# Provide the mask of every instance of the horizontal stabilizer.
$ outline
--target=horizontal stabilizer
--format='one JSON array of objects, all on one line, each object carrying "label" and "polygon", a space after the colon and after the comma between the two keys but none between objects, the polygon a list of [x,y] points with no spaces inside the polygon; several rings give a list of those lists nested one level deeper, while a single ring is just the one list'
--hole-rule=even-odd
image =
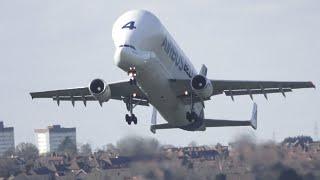
[{"label": "horizontal stabilizer", "polygon": [[157,129],[170,129],[181,128],[180,126],[176,126],[171,124],[165,123],[166,124],[161,124],[151,125],[150,129],[151,131],[151,132],[155,134]]},{"label": "horizontal stabilizer", "polygon": [[206,127],[218,127],[235,126],[250,126],[254,129],[257,129],[257,105],[255,102],[253,108],[252,116],[250,120],[243,121],[237,120],[231,120],[213,119],[204,119],[205,128]]}]

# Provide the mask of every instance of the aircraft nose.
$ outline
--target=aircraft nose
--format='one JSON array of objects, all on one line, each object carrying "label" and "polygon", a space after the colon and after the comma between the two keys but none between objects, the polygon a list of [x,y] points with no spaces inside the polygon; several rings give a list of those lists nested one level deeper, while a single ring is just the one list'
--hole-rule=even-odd
[{"label": "aircraft nose", "polygon": [[126,71],[131,67],[135,67],[138,69],[142,69],[144,68],[144,64],[148,62],[149,58],[150,60],[152,56],[153,58],[152,52],[146,51],[136,50],[135,48],[130,45],[120,45],[116,50],[114,56],[114,61],[116,65],[125,71]]}]

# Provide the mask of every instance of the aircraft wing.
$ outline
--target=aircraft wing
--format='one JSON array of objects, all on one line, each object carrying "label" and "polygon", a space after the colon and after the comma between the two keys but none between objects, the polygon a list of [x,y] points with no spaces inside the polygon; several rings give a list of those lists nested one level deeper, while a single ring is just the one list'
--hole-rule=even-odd
[{"label": "aircraft wing", "polygon": [[298,82],[276,81],[242,81],[222,80],[211,80],[212,86],[213,84],[214,94],[225,93],[225,95],[230,96],[233,98],[233,96],[242,95],[250,95],[251,99],[253,94],[263,94],[267,99],[267,94],[272,93],[282,93],[285,97],[285,92],[291,92],[293,88],[294,89],[307,88],[315,88],[314,84],[311,82]]},{"label": "aircraft wing", "polygon": [[[228,80],[210,80],[212,84],[213,88],[212,96],[224,93],[227,96],[231,96],[232,100],[234,96],[243,95],[249,95],[252,99],[254,94],[263,94],[267,99],[267,94],[274,93],[281,93],[285,96],[285,92],[290,92],[294,89],[307,88],[316,88],[312,82],[300,82],[278,81],[250,81]],[[192,88],[191,88],[189,79],[170,79],[171,84],[172,88],[176,90],[177,96],[188,101],[188,96],[184,96],[183,92],[187,91],[192,92]],[[203,100],[209,100],[208,98]],[[197,99],[194,100],[197,101]]]},{"label": "aircraft wing", "polygon": [[[45,91],[39,92],[31,92],[30,94],[32,98],[32,99],[37,98],[51,98],[59,104],[60,101],[71,101],[73,106],[76,100],[77,101],[83,101],[83,102],[85,106],[87,101],[97,101],[97,100],[91,93],[88,87],[82,87],[78,88],[64,89]],[[128,97],[134,93],[136,94],[136,95],[133,100],[133,104],[136,104],[148,106],[148,99],[146,95],[141,91],[139,87],[135,85],[131,85],[128,81],[121,81],[123,82],[119,82],[108,84],[110,88],[111,94],[111,99],[120,100],[126,101]]]}]

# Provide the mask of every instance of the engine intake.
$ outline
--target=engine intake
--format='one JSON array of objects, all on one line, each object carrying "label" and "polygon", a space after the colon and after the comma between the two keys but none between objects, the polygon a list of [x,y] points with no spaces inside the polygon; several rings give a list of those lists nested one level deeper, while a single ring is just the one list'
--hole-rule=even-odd
[{"label": "engine intake", "polygon": [[197,75],[192,78],[191,83],[192,88],[197,95],[204,99],[209,98],[212,94],[213,88],[210,80],[208,80],[205,76],[201,75]]},{"label": "engine intake", "polygon": [[109,86],[101,79],[95,79],[90,83],[89,87],[90,93],[100,102],[107,102],[111,97],[111,91]]},{"label": "engine intake", "polygon": [[192,80],[192,87],[197,90],[203,89],[206,85],[207,82],[205,81],[207,81],[205,77],[201,75],[196,75]]}]

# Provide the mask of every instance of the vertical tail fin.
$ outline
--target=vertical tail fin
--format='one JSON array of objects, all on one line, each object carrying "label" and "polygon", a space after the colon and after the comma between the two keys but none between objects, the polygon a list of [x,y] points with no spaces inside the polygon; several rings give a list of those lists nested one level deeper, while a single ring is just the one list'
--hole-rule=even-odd
[{"label": "vertical tail fin", "polygon": [[156,133],[156,129],[152,127],[155,127],[153,126],[157,124],[157,109],[154,107],[153,107],[151,120],[151,124],[150,128],[151,132],[155,134]]},{"label": "vertical tail fin", "polygon": [[156,125],[157,123],[157,110],[154,106],[153,108],[152,113],[151,123],[152,125]]}]

